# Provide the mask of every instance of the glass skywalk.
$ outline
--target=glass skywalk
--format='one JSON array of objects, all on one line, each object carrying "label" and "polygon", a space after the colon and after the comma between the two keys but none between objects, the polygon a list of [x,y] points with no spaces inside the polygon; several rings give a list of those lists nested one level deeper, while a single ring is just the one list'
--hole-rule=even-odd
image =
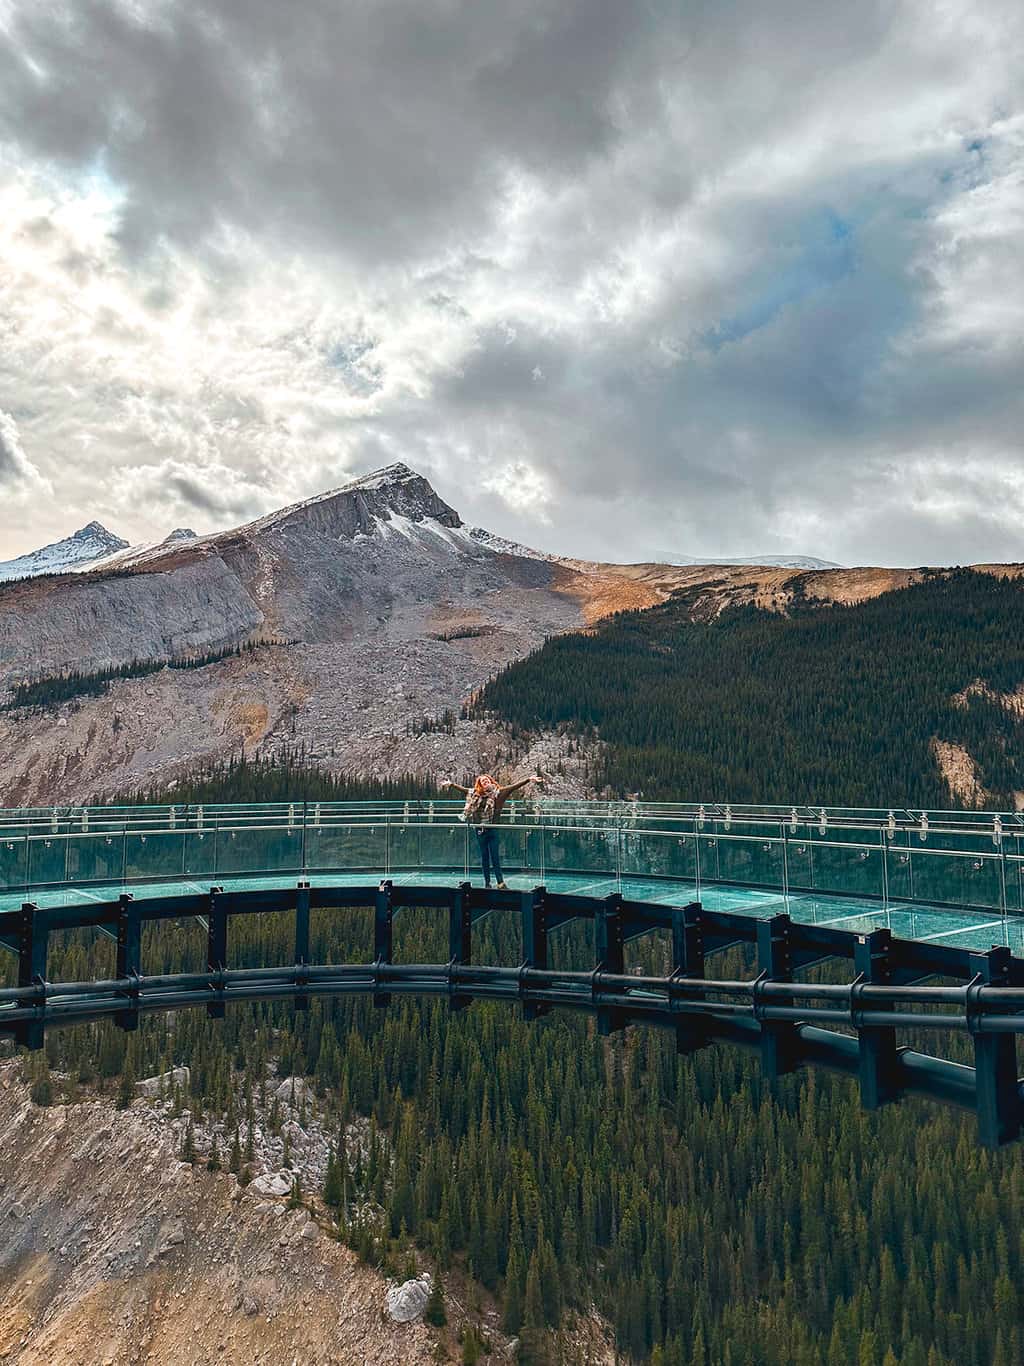
[{"label": "glass skywalk", "polygon": [[[760,917],[786,912],[795,920],[856,930],[887,927],[896,936],[983,950],[999,944],[1024,957],[1024,823],[1016,813],[938,812],[665,804],[548,801],[511,805],[500,833],[508,885],[524,889],[543,883],[553,891],[600,896],[620,891],[626,898],[675,905],[699,899],[709,910],[732,910]],[[125,889],[138,898],[208,891],[212,884],[241,891],[306,878],[314,885],[367,885],[387,876],[396,883],[451,885],[465,878],[480,882],[471,832],[459,820],[457,802],[419,802],[67,808],[0,811],[0,910],[16,909],[29,900],[42,907],[114,899]]]}]

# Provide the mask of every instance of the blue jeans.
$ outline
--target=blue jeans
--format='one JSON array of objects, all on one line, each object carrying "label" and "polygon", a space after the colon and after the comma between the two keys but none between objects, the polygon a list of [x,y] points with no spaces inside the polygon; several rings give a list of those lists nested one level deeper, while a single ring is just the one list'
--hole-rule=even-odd
[{"label": "blue jeans", "polygon": [[478,826],[476,830],[479,846],[485,886],[490,886],[492,867],[497,883],[504,880],[501,866],[497,828],[491,826]]}]

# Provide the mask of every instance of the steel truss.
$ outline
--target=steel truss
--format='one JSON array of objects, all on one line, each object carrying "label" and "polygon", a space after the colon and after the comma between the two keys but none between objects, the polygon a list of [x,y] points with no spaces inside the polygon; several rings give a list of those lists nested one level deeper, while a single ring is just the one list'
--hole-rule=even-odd
[{"label": "steel truss", "polygon": [[[27,901],[18,912],[0,914],[0,941],[18,953],[18,986],[0,989],[0,1031],[28,1049],[42,1048],[46,1027],[112,1018],[122,1029],[135,1030],[143,1013],[202,1005],[217,1019],[231,1002],[288,999],[303,1010],[314,996],[367,995],[381,1008],[400,995],[440,996],[456,1011],[479,999],[519,1002],[529,1020],[558,1007],[592,1012],[602,1035],[642,1022],[675,1030],[677,1050],[687,1054],[716,1041],[756,1048],[770,1081],[809,1064],[857,1076],[864,1108],[875,1109],[910,1093],[976,1111],[979,1142],[991,1149],[1019,1138],[1024,1120],[1024,1088],[1016,1073],[1016,1035],[1024,1031],[1024,962],[1002,945],[983,952],[894,937],[885,928],[863,933],[792,921],[785,913],[763,919],[734,912],[705,910],[698,901],[680,908],[629,899],[550,893],[542,885],[525,892],[423,885],[316,886],[303,880],[279,888],[172,895],[135,901],[127,892],[115,899],[44,908]],[[311,909],[372,907],[375,961],[365,964],[319,965],[309,962]],[[145,976],[141,967],[141,930],[144,922],[202,916],[207,935],[207,968],[200,972]],[[242,969],[228,967],[229,924],[232,916],[294,910],[294,962],[288,966]],[[88,926],[116,938],[116,976],[111,980],[68,983],[46,979],[49,934]],[[393,916],[400,908],[434,908],[449,918],[449,960],[441,965],[393,962]],[[472,963],[473,925],[489,913],[512,913],[521,919],[523,961],[506,967]],[[595,927],[595,964],[591,971],[568,971],[549,967],[549,934],[576,919],[591,919]],[[898,1045],[897,1030],[965,1031],[973,1041],[974,1067]],[[626,971],[625,944],[656,929],[669,932],[673,972],[666,976],[646,976]],[[758,975],[751,980],[714,980],[705,975],[706,958],[736,944],[755,948]],[[842,984],[800,982],[797,974],[831,959],[849,960],[854,977]],[[926,985],[936,977],[952,979],[953,985]]]}]

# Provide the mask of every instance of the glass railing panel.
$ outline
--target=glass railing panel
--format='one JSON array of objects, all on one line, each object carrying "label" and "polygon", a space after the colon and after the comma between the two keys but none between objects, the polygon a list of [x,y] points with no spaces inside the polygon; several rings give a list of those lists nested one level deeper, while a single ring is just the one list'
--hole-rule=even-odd
[{"label": "glass railing panel", "polygon": [[134,880],[180,878],[183,872],[185,853],[185,832],[148,832],[129,834],[125,837],[125,874],[128,879]]},{"label": "glass railing panel", "polygon": [[66,864],[68,880],[73,883],[83,882],[100,882],[119,883],[123,873],[124,849],[124,836],[119,833],[100,833],[86,835],[80,834],[71,836],[67,842],[67,857]]},{"label": "glass railing panel", "polygon": [[307,867],[311,870],[321,869],[328,870],[364,869],[383,874],[387,867],[388,845],[388,829],[385,820],[371,824],[358,823],[347,825],[322,825],[319,829],[307,831],[306,850]]},{"label": "glass railing panel", "polygon": [[26,884],[27,854],[26,839],[13,836],[5,837],[0,833],[0,891],[7,891],[22,888]]},{"label": "glass railing panel", "polygon": [[738,835],[719,835],[718,840],[718,854],[719,880],[761,886],[784,887],[785,863],[784,844],[775,827],[775,837],[745,833]]},{"label": "glass railing panel", "polygon": [[65,840],[57,837],[33,836],[28,840],[28,862],[27,881],[32,886],[63,882],[66,880],[66,869],[67,849]]},{"label": "glass railing panel", "polygon": [[387,834],[390,851],[389,868],[395,871],[413,870],[423,865],[423,851],[422,828],[418,822],[405,822],[392,819]]},{"label": "glass railing panel", "polygon": [[1005,862],[1005,881],[1007,910],[1024,911],[1024,843],[1019,835],[1004,837],[1002,846]]},{"label": "glass railing panel", "polygon": [[911,851],[913,878],[913,899],[918,901],[952,903],[1001,911],[1003,903],[1001,858],[961,854],[920,847]]},{"label": "glass railing panel", "polygon": [[842,842],[828,843],[819,840],[812,846],[813,874],[812,887],[817,890],[883,898],[886,892],[884,860],[881,846],[868,846]]},{"label": "glass railing panel", "polygon": [[700,879],[704,881],[720,881],[720,856],[719,841],[715,833],[699,832],[695,838],[696,856]]},{"label": "glass railing panel", "polygon": [[184,872],[186,876],[197,878],[211,878],[215,875],[217,866],[217,836],[214,830],[192,829],[185,832],[184,839]]},{"label": "glass railing panel", "polygon": [[557,828],[546,832],[545,865],[547,870],[554,873],[597,872],[614,874],[617,866],[616,833],[614,827],[606,829],[593,829],[577,825],[572,828]]},{"label": "glass railing panel", "polygon": [[651,876],[677,878],[691,882],[696,881],[696,846],[693,834],[624,829],[621,838],[621,868],[624,876],[635,877]]},{"label": "glass railing panel", "polygon": [[421,866],[431,868],[451,868],[464,871],[467,854],[467,829],[462,823],[445,826],[431,825],[421,828]]},{"label": "glass railing panel", "polygon": [[218,876],[237,876],[282,871],[298,871],[302,868],[303,832],[301,826],[282,825],[268,829],[248,828],[219,828],[216,832],[216,869]]}]

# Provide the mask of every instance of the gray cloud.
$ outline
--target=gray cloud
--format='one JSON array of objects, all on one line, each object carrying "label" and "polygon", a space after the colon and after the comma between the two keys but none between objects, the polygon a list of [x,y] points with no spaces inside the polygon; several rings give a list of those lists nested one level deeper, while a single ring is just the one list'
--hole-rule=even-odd
[{"label": "gray cloud", "polygon": [[[1024,18],[1012,0],[954,0],[940,19],[915,4],[648,0],[530,0],[514,7],[446,0],[161,1],[80,0],[55,8],[14,0],[0,38],[0,153],[19,174],[0,175],[0,404],[16,412],[40,478],[59,484],[68,521],[106,514],[129,536],[156,536],[193,512],[213,527],[317,491],[373,464],[401,458],[421,468],[468,518],[569,553],[639,558],[657,546],[694,554],[798,550],[859,562],[1024,558],[1023,386]],[[43,505],[0,525],[0,553],[12,553],[61,528]]]}]

